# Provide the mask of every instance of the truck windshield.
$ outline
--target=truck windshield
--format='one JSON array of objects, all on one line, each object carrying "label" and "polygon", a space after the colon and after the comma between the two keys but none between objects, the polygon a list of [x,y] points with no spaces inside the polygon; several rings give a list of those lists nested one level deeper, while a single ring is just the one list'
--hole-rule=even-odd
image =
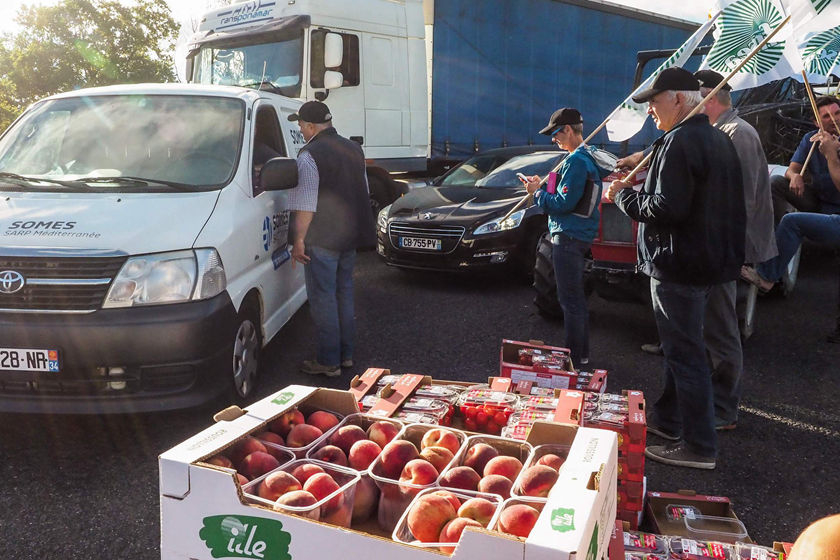
[{"label": "truck windshield", "polygon": [[205,96],[137,95],[110,95],[64,98],[42,102],[29,111],[0,138],[0,190],[61,190],[76,186],[87,189],[136,192],[146,190],[211,190],[226,185],[233,177],[239,157],[244,121],[244,102],[238,99]]},{"label": "truck windshield", "polygon": [[267,43],[227,47],[213,45],[202,47],[195,57],[193,79],[194,83],[229,85],[262,89],[293,98],[300,97],[302,78],[303,50],[303,35],[301,30],[299,35],[290,39]]}]

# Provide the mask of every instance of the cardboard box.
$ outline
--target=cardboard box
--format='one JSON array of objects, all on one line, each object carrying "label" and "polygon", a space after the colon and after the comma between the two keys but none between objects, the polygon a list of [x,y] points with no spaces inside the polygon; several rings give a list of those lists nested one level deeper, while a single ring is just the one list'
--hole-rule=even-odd
[{"label": "cardboard box", "polygon": [[505,339],[502,343],[500,354],[500,376],[510,378],[514,384],[524,381],[531,381],[535,386],[557,389],[576,389],[578,378],[569,357],[569,369],[550,372],[531,365],[521,364],[519,360],[519,349],[535,349],[547,352],[558,351],[569,355],[570,349],[549,346],[540,341],[519,342]]},{"label": "cardboard box", "polygon": [[[654,492],[648,492],[645,510],[654,533],[677,536],[695,539],[697,536],[690,533],[683,519],[669,519],[666,511],[669,505],[678,505],[694,507],[702,515],[729,518],[740,521],[734,511],[730,501],[727,497],[699,495],[694,490],[680,490],[674,493]],[[754,542],[748,536],[741,542]]]},{"label": "cardboard box", "polygon": [[[257,504],[245,503],[234,471],[201,462],[249,434],[262,430],[268,422],[294,406],[320,407],[346,414],[356,412],[356,399],[350,392],[300,386],[290,386],[244,409],[239,417],[221,421],[160,455],[161,558],[202,560],[222,557],[309,560],[335,558],[346,560],[367,560],[385,558],[391,560],[440,559],[442,554],[396,542],[370,525],[346,529],[278,512]],[[557,443],[570,445],[569,456],[541,517],[527,540],[491,531],[467,529],[453,555],[454,559],[510,560],[515,559],[529,560],[602,558],[606,553],[616,513],[617,444],[615,433],[550,423],[536,423],[529,436],[532,444]]]}]

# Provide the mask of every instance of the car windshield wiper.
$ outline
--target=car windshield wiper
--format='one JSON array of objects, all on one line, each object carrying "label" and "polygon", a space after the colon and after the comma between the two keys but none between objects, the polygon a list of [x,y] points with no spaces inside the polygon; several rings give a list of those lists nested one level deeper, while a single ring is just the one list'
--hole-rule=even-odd
[{"label": "car windshield wiper", "polygon": [[86,185],[72,181],[68,181],[37,177],[29,177],[20,175],[15,173],[5,172],[0,172],[0,180],[4,179],[10,181],[15,181],[19,183],[24,183],[29,186],[33,183],[47,183],[54,184],[69,188],[87,189]]},{"label": "car windshield wiper", "polygon": [[190,185],[157,179],[129,176],[122,176],[108,177],[99,176],[95,177],[84,177],[75,180],[84,183],[110,183],[140,187],[146,187],[152,184],[162,185],[181,192],[188,192],[193,190]]}]

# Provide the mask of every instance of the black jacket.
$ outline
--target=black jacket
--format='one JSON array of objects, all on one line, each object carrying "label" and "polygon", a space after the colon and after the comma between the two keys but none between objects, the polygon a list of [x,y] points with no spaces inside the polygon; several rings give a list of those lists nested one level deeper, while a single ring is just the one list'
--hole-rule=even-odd
[{"label": "black jacket", "polygon": [[615,203],[630,217],[640,223],[637,246],[640,271],[658,280],[699,285],[727,282],[738,278],[744,259],[745,235],[745,208],[741,170],[735,147],[726,134],[712,127],[705,115],[697,115],[674,127],[655,142],[652,159],[642,192],[625,189],[616,194]]},{"label": "black jacket", "polygon": [[320,132],[300,150],[309,151],[316,163],[319,178],[317,208],[307,233],[305,244],[337,251],[344,251],[375,246],[375,226],[371,211],[365,175],[365,161],[362,149],[358,143],[338,135],[335,128],[330,127]]}]

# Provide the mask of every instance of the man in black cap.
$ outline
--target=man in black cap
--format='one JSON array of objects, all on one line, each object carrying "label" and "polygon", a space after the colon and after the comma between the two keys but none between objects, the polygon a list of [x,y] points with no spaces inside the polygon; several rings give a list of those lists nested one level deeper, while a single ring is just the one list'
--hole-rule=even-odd
[{"label": "man in black cap", "polygon": [[552,255],[559,301],[564,313],[565,345],[570,349],[572,363],[579,367],[589,363],[589,318],[583,279],[585,257],[598,230],[599,216],[597,204],[601,197],[601,175],[589,147],[583,144],[583,120],[579,112],[572,108],[561,108],[552,114],[548,124],[539,133],[549,136],[558,147],[569,152],[557,174],[556,183],[547,189],[540,189],[540,176],[529,177],[526,186],[527,191],[534,195],[534,203],[547,213],[552,245]]},{"label": "man in black cap", "polygon": [[645,453],[650,459],[672,465],[705,469],[715,469],[717,449],[711,376],[705,353],[703,326],[706,300],[713,285],[738,279],[744,258],[744,200],[741,172],[737,154],[730,138],[710,125],[707,115],[700,114],[686,118],[701,101],[698,79],[682,68],[669,68],[661,72],[650,87],[633,98],[637,103],[648,102],[648,112],[664,135],[654,143],[648,174],[641,192],[634,191],[629,183],[618,181],[611,183],[608,195],[623,212],[640,223],[638,234],[639,268],[650,277],[652,302],[665,360],[665,385],[648,421],[648,431],[673,442],[667,445],[647,446]]},{"label": "man in black cap", "polygon": [[373,246],[375,239],[374,223],[370,209],[364,155],[359,144],[338,135],[332,124],[332,117],[327,106],[319,101],[310,101],[303,104],[297,112],[288,117],[288,121],[296,121],[307,144],[297,153],[298,186],[289,193],[289,205],[293,213],[293,239],[292,258],[305,266],[305,278],[310,309],[318,337],[316,360],[304,360],[301,371],[308,374],[332,377],[341,375],[341,367],[352,367],[355,330],[353,292],[353,270],[357,248]]}]

